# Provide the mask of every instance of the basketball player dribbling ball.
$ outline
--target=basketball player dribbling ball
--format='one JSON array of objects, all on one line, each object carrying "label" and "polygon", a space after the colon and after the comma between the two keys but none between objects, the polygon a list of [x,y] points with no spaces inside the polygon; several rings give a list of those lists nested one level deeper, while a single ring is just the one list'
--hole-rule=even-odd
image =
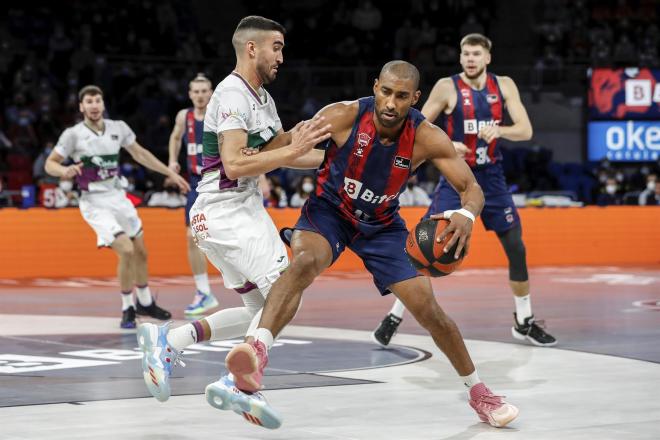
[{"label": "basketball player dribbling ball", "polygon": [[465,161],[459,158],[446,133],[427,121],[413,106],[419,98],[419,73],[414,66],[404,61],[391,61],[384,66],[373,86],[374,96],[353,101],[331,104],[318,112],[331,126],[332,137],[325,152],[315,149],[307,155],[316,157],[316,166],[323,164],[317,173],[317,190],[305,203],[291,239],[292,263],[271,288],[256,333],[231,350],[226,359],[226,365],[238,389],[247,392],[259,392],[273,340],[296,314],[304,289],[348,247],[362,259],[382,295],[392,292],[403,302],[448,358],[468,390],[470,404],[481,420],[497,427],[504,426],[517,417],[518,409],[492,393],[479,378],[456,324],[444,312],[435,299],[429,278],[419,275],[410,263],[404,250],[408,231],[398,212],[398,196],[403,191],[410,176],[423,161],[432,161],[460,194],[462,207],[450,214],[450,224],[437,239],[441,243],[446,235],[453,231],[452,239],[445,245],[448,251],[458,242],[454,257],[458,258],[463,248],[468,248],[474,218],[483,208],[483,194]]},{"label": "basketball player dribbling ball", "polygon": [[[284,132],[273,99],[263,86],[275,80],[283,58],[285,28],[276,22],[260,16],[248,16],[240,21],[231,40],[238,58],[235,70],[218,84],[207,107],[204,123],[202,179],[197,188],[199,194],[190,212],[192,232],[197,244],[211,262],[222,274],[225,287],[237,290],[245,306],[222,310],[202,319],[171,329],[168,324],[158,327],[152,324],[143,324],[138,330],[138,343],[145,354],[142,365],[145,382],[152,395],[161,401],[167,400],[171,392],[169,378],[185,347],[202,341],[229,339],[253,334],[263,305],[272,285],[289,265],[287,252],[269,215],[263,205],[263,196],[257,185],[259,175],[283,166],[307,168],[313,166],[306,162],[306,153],[330,136],[322,118],[299,124],[289,132]],[[251,407],[249,415],[272,427],[278,423],[273,417],[269,418],[268,407],[258,393],[247,395],[232,391],[232,397]],[[217,405],[214,393],[218,389],[234,390],[231,378],[225,378],[208,386],[206,391],[208,403]]]},{"label": "basketball player dribbling ball", "polygon": [[[473,171],[485,194],[485,205],[481,215],[485,228],[495,232],[506,254],[509,264],[509,279],[515,302],[514,323],[511,332],[515,339],[527,341],[536,346],[556,346],[556,339],[542,328],[531,312],[530,289],[520,218],[505,180],[501,162],[502,155],[498,147],[500,138],[516,141],[529,140],[532,135],[532,127],[514,82],[511,78],[487,73],[487,67],[491,59],[491,40],[480,34],[469,34],[461,40],[460,63],[464,72],[438,80],[421,112],[431,121],[435,121],[441,114],[445,120],[445,130],[452,140],[457,153],[464,158]],[[432,197],[433,201],[425,217],[460,207],[461,200],[446,178],[441,178]],[[373,334],[375,340],[382,346],[387,346],[402,320],[404,305],[398,300]],[[511,117],[513,124],[508,126],[501,125],[505,108]]]},{"label": "basketball player dribbling ball", "polygon": [[178,159],[182,144],[186,152],[187,162],[187,169],[191,190],[187,195],[187,202],[184,210],[186,230],[187,253],[196,288],[196,294],[191,304],[186,307],[185,315],[198,315],[218,306],[218,301],[211,291],[207,271],[205,254],[195,245],[190,225],[190,210],[198,195],[196,188],[201,178],[203,159],[202,155],[204,122],[205,113],[212,93],[212,83],[204,74],[199,74],[190,81],[188,95],[194,107],[180,110],[176,115],[175,124],[169,139],[169,168],[176,172],[180,172],[180,167]]},{"label": "basketball player dribbling ball", "polygon": [[[119,261],[117,272],[121,290],[122,312],[121,328],[130,329],[136,327],[136,314],[149,316],[163,320],[170,319],[171,313],[156,305],[148,287],[147,256],[141,221],[136,210],[127,197],[120,183],[119,166],[119,152],[121,147],[130,153],[134,160],[144,166],[171,178],[183,192],[191,189],[183,178],[171,170],[137,142],[135,134],[125,122],[118,120],[103,119],[105,108],[102,89],[92,85],[82,88],[79,93],[79,108],[85,119],[63,132],[45,164],[46,172],[54,176],[67,179],[75,178],[82,192],[79,203],[79,208],[84,219],[97,234],[97,246],[110,248],[117,254]],[[60,163],[71,157],[75,163],[65,167]],[[132,294],[134,285],[138,302],[134,302]]]}]

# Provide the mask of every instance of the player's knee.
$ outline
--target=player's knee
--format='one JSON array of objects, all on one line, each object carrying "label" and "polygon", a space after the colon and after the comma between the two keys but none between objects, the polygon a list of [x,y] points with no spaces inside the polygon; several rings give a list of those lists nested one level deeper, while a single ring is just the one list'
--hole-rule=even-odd
[{"label": "player's knee", "polygon": [[147,260],[148,254],[146,247],[143,245],[139,246],[134,246],[134,256],[139,259],[145,261]]},{"label": "player's knee", "polygon": [[112,248],[120,258],[132,258],[134,251],[134,244],[125,233],[121,233],[116,236],[111,246]]},{"label": "player's knee", "polygon": [[309,277],[310,276],[314,277],[320,273],[323,270],[322,265],[323,264],[319,256],[313,253],[304,251],[297,254],[290,266],[288,270],[297,276]]},{"label": "player's knee", "polygon": [[432,334],[437,333],[445,333],[449,331],[453,323],[453,321],[444,312],[439,306],[435,305],[436,306],[426,306],[419,309],[415,315],[416,318],[420,325]]}]

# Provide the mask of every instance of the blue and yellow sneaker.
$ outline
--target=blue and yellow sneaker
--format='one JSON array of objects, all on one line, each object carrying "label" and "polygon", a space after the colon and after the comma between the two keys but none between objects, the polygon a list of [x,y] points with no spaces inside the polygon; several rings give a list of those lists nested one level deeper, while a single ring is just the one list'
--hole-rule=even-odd
[{"label": "blue and yellow sneaker", "polygon": [[221,410],[231,410],[240,415],[250,423],[269,429],[276,429],[281,426],[282,420],[278,413],[268,404],[263,395],[259,392],[249,394],[241,391],[236,387],[232,375],[230,374],[222,377],[216,382],[210,384],[206,387],[205,394],[207,401],[211,406]]},{"label": "blue and yellow sneaker", "polygon": [[201,314],[210,310],[218,306],[219,304],[216,298],[212,293],[206,294],[198,290],[196,293],[192,303],[187,306],[184,312],[187,315],[196,315]]},{"label": "blue and yellow sneaker", "polygon": [[138,328],[137,337],[139,347],[143,353],[142,363],[143,375],[146,386],[152,395],[158,400],[162,402],[166,401],[170,398],[171,391],[169,380],[174,366],[179,365],[186,366],[181,360],[182,352],[178,351],[171,347],[167,341],[167,335],[171,321],[159,327],[150,323],[141,324]]}]

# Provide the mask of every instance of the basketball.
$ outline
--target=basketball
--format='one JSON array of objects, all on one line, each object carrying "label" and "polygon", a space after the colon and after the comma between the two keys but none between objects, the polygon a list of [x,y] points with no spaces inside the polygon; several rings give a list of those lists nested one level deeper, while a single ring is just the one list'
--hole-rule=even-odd
[{"label": "basketball", "polygon": [[463,249],[459,259],[454,258],[458,242],[446,253],[443,250],[444,246],[451,240],[453,233],[449,233],[442,242],[437,242],[436,239],[444,230],[450,224],[449,220],[443,219],[426,219],[419,223],[410,230],[406,243],[406,251],[409,259],[413,266],[421,273],[427,276],[438,277],[449,275],[457,269],[463,260],[465,253],[465,249]]}]

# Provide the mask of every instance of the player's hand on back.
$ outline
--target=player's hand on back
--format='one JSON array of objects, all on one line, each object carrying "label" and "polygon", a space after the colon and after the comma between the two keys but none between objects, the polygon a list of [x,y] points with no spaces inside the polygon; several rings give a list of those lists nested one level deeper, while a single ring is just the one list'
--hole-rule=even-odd
[{"label": "player's hand on back", "polygon": [[314,118],[308,121],[303,121],[297,124],[291,131],[292,140],[289,149],[296,155],[304,155],[310,151],[318,144],[330,138],[331,134],[330,132],[331,124],[325,123],[325,118],[322,116],[315,116]]},{"label": "player's hand on back", "polygon": [[83,164],[81,163],[76,163],[65,167],[65,170],[61,177],[67,179],[71,179],[78,175],[82,175],[82,168]]},{"label": "player's hand on back", "polygon": [[176,173],[178,174],[180,171],[180,166],[178,162],[169,162],[168,167],[170,169]]},{"label": "player's hand on back", "polygon": [[[453,235],[442,250],[446,253],[453,247],[456,242],[459,242],[454,256],[457,260],[461,255],[462,250],[465,249],[465,255],[468,254],[473,225],[473,221],[469,218],[457,212],[453,212],[448,218],[450,223],[436,239],[438,243],[442,242],[449,233],[453,232]],[[444,213],[430,215],[430,219],[438,219],[447,218]]]},{"label": "player's hand on back", "polygon": [[464,159],[466,154],[469,150],[467,146],[463,143],[453,141],[455,142],[452,142],[457,154],[459,157]]}]

